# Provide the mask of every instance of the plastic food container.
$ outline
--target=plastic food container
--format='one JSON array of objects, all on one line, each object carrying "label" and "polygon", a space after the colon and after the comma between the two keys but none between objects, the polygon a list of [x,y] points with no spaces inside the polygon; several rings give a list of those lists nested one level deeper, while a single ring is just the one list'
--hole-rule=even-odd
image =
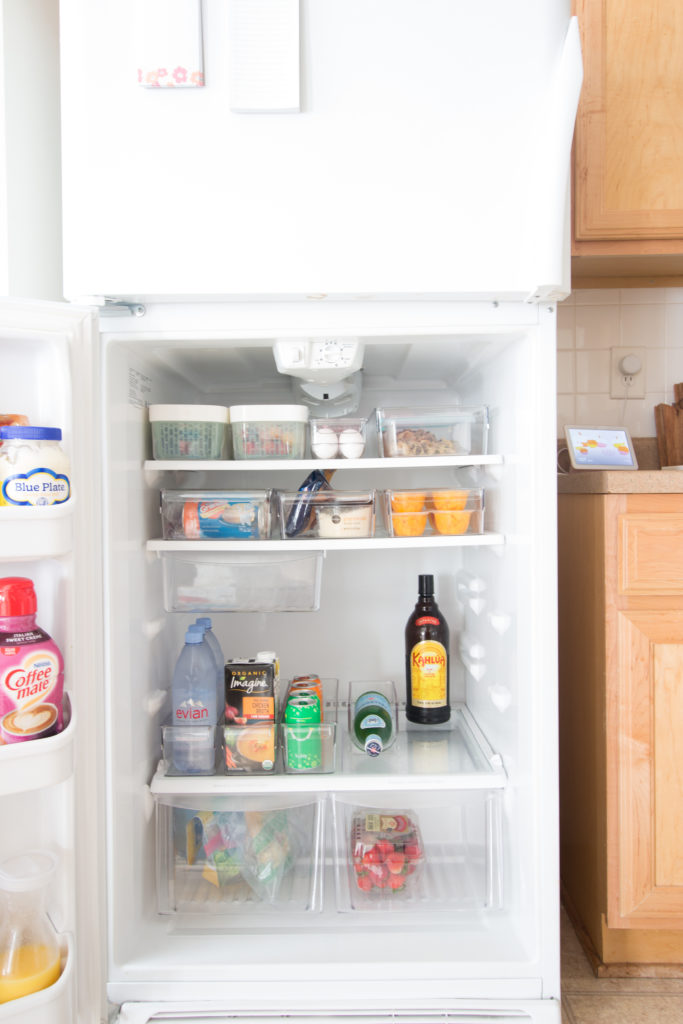
[{"label": "plastic food container", "polygon": [[[338,680],[315,677],[299,677],[290,682],[281,709],[280,732],[284,772],[291,774],[325,774],[335,771],[337,727]],[[310,715],[287,712],[291,701],[295,706],[297,696],[301,697],[302,693],[315,693],[320,703]]]},{"label": "plastic food container", "polygon": [[428,409],[402,408],[385,409],[377,408],[376,415],[380,454],[386,457],[427,457],[457,455],[486,455],[488,435],[488,410],[486,406],[474,407],[452,407]]},{"label": "plastic food container", "polygon": [[173,460],[186,459],[220,459],[229,456],[229,439],[227,433],[229,415],[227,407],[208,405],[150,405],[148,410],[152,433],[153,455],[155,459]]},{"label": "plastic food container", "polygon": [[306,434],[309,412],[308,407],[300,405],[253,405],[251,406],[233,406],[229,409],[234,455],[234,459],[303,459],[305,454]]},{"label": "plastic food container", "polygon": [[270,533],[271,517],[271,490],[235,491],[183,491],[161,490],[161,510],[163,538],[168,540],[197,539],[229,540],[234,539],[267,539]]},{"label": "plastic food container", "polygon": [[410,893],[415,886],[423,867],[424,859],[424,848],[415,812],[402,810],[372,810],[365,808],[354,811],[351,821],[350,848],[356,890],[359,897],[374,900],[393,900]]},{"label": "plastic food container", "polygon": [[284,912],[320,912],[322,907],[324,812],[323,799],[304,794],[272,797],[213,794],[209,796],[157,796],[157,895],[159,912],[163,914],[197,914],[204,923],[207,915],[215,914],[229,916],[230,927],[237,929],[253,927],[254,916],[280,915]]},{"label": "plastic food container", "polygon": [[[345,491],[324,490],[302,496],[301,492],[279,492],[280,520],[281,535],[285,539],[351,539],[366,538],[374,536],[375,516],[375,491]],[[306,502],[307,517],[302,528],[300,510],[302,501]],[[295,520],[297,525],[291,526]]]},{"label": "plastic food container", "polygon": [[362,457],[365,450],[367,421],[364,417],[359,419],[347,418],[335,418],[331,419],[311,419],[310,424],[311,448],[313,457],[322,459],[343,458],[353,459]]},{"label": "plastic food container", "polygon": [[431,488],[429,489],[387,490],[382,495],[386,531],[393,537],[412,537],[434,535],[482,534],[483,530],[484,491],[480,489]]}]

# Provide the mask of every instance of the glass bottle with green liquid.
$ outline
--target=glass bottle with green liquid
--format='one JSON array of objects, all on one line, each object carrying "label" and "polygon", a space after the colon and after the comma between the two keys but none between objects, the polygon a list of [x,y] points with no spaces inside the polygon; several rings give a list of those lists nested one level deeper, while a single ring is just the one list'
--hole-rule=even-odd
[{"label": "glass bottle with green liquid", "polygon": [[352,719],[352,735],[355,745],[372,757],[377,757],[393,743],[396,735],[394,716],[391,702],[380,690],[368,690],[360,695],[355,701]]}]

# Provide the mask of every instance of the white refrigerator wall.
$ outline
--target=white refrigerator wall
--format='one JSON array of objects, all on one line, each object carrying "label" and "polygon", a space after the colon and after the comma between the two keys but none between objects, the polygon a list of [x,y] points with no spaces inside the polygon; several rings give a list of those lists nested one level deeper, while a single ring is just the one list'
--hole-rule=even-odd
[{"label": "white refrigerator wall", "polygon": [[[202,12],[205,85],[199,88],[147,88],[138,82],[141,21],[147,5],[131,0],[61,0],[64,239],[64,293],[71,300],[85,296],[271,296],[486,295],[500,297],[567,293],[565,218],[570,145],[582,70],[576,25],[569,31],[570,0],[489,0],[483,5],[431,0],[301,0],[289,58],[298,66],[301,104],[299,113],[233,111],[234,86],[255,70],[251,59],[238,66],[234,23],[250,6],[231,0],[208,0],[184,8]],[[268,4],[252,41],[255,53],[269,52]]]},{"label": "white refrigerator wall", "polygon": [[[226,307],[150,307],[145,318],[104,322],[104,377],[107,687],[106,707],[108,800],[109,994],[112,999],[226,998],[236,1007],[253,1007],[253,984],[259,982],[259,1003],[301,1008],[302,1000],[365,1009],[369,997],[387,1006],[414,1005],[416,982],[428,980],[435,1000],[558,996],[555,815],[554,576],[549,552],[554,538],[553,446],[554,405],[553,382],[555,308],[456,304],[438,306]],[[479,912],[412,913],[404,919],[373,921],[339,913],[335,903],[333,846],[327,838],[325,903],[320,915],[223,919],[218,931],[206,920],[177,921],[157,915],[156,846],[153,801],[147,787],[155,768],[172,667],[191,616],[164,612],[160,557],[144,548],[148,539],[160,536],[159,488],[197,485],[197,473],[163,473],[141,469],[151,452],[145,402],[235,402],[292,400],[288,378],[278,377],[271,352],[274,337],[303,331],[360,335],[366,343],[362,415],[381,405],[446,402],[490,405],[490,452],[504,455],[504,465],[447,471],[447,478],[486,488],[488,529],[505,534],[502,547],[327,553],[323,566],[321,608],[313,613],[213,614],[214,626],[226,656],[274,648],[281,656],[283,677],[312,671],[338,680],[393,678],[404,694],[403,628],[415,602],[418,572],[434,572],[439,603],[451,623],[454,700],[465,701],[510,775],[502,800],[501,907]],[[336,487],[443,484],[443,473],[382,468],[373,473],[340,467]],[[289,473],[201,473],[201,487],[279,486],[294,490],[303,479]],[[389,797],[415,804],[432,831],[458,794],[414,791]],[[374,788],[364,778],[355,799],[386,804],[385,778]],[[486,656],[468,673],[459,657],[462,635],[465,658],[481,643]]]}]

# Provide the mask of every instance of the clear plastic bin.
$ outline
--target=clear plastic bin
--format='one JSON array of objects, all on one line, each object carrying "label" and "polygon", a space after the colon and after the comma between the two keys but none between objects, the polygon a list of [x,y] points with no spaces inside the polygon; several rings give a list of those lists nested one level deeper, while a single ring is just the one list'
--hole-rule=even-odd
[{"label": "clear plastic bin", "polygon": [[150,405],[148,411],[152,434],[153,458],[168,460],[193,459],[216,460],[230,456],[230,440],[227,428],[229,417],[228,407],[203,405]]},{"label": "clear plastic bin", "polygon": [[482,534],[484,526],[484,493],[483,489],[431,488],[430,489],[386,490],[382,496],[385,527],[391,537],[410,537],[434,535]]},{"label": "clear plastic bin", "polygon": [[161,554],[163,564],[164,604],[166,611],[188,612],[317,611],[320,604],[323,552],[271,553],[241,552],[220,553],[219,552],[165,552]]},{"label": "clear plastic bin", "polygon": [[435,793],[392,793],[390,803],[382,793],[333,795],[337,905],[339,911],[362,912],[468,911],[499,908],[503,901],[502,885],[501,790],[483,790],[453,791],[446,796]]},{"label": "clear plastic bin", "polygon": [[163,538],[169,540],[192,539],[200,540],[269,539],[271,524],[271,490],[235,491],[189,491],[161,490],[161,513]]},{"label": "clear plastic bin", "polygon": [[365,451],[367,418],[332,418],[330,419],[311,419],[310,426],[311,449],[313,457],[322,459],[343,458],[353,459],[362,457]]},{"label": "clear plastic bin", "polygon": [[[281,536],[285,539],[305,538],[310,539],[353,539],[373,537],[375,525],[375,491],[343,491],[323,490],[315,493],[283,492],[278,493]],[[305,507],[305,516],[300,515],[302,502]],[[293,532],[292,523],[296,519],[296,532]],[[303,521],[303,528],[297,525]]]},{"label": "clear plastic bin", "polygon": [[185,726],[163,725],[162,730],[162,755],[164,762],[165,774],[170,776],[211,775],[216,774],[217,743],[218,737],[216,726]]},{"label": "clear plastic bin", "polygon": [[488,407],[455,407],[424,409],[412,408],[377,408],[376,413],[377,429],[380,454],[386,457],[427,457],[457,455],[482,455],[487,453],[488,431]]},{"label": "clear plastic bin", "polygon": [[338,695],[338,681],[334,679],[318,679],[319,692],[322,697],[321,708],[321,720],[319,724],[298,724],[286,722],[286,707],[293,685],[296,690],[296,680],[289,684],[282,705],[280,720],[280,736],[282,748],[282,760],[285,773],[292,774],[322,774],[334,772],[336,767]]},{"label": "clear plastic bin", "polygon": [[234,456],[235,460],[254,459],[304,459],[309,411],[307,406],[294,405],[278,406],[257,405],[259,406],[234,406],[229,409]]},{"label": "clear plastic bin", "polygon": [[157,887],[159,912],[163,914],[224,915],[237,916],[243,913],[246,921],[253,924],[254,916],[286,912],[316,912],[322,910],[322,881],[324,810],[323,797],[305,796],[298,797],[291,795],[254,797],[157,795]]}]

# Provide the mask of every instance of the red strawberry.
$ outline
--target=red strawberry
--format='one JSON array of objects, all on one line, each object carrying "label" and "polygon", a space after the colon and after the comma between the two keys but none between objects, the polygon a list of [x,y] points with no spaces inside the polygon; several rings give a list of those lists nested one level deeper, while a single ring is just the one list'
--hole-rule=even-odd
[{"label": "red strawberry", "polygon": [[365,852],[362,857],[362,863],[366,865],[380,864],[381,860],[380,853],[374,845],[373,847]]},{"label": "red strawberry", "polygon": [[400,891],[405,888],[405,884],[404,877],[399,874],[390,874],[388,881],[388,886],[391,890],[396,891]]},{"label": "red strawberry", "polygon": [[377,842],[374,848],[379,852],[381,861],[385,861],[388,856],[393,853],[394,849],[393,845],[390,841],[383,839]]},{"label": "red strawberry", "polygon": [[394,851],[386,858],[385,863],[389,871],[393,875],[401,874],[404,868],[405,862],[405,855],[399,851]]},{"label": "red strawberry", "polygon": [[359,888],[364,891],[371,891],[373,884],[372,880],[369,875],[365,874],[357,875],[356,881]]},{"label": "red strawberry", "polygon": [[382,888],[386,887],[387,880],[389,873],[387,867],[382,864],[369,864],[367,868],[369,876],[377,887]]},{"label": "red strawberry", "polygon": [[405,857],[409,860],[417,860],[421,859],[422,853],[420,846],[416,843],[409,843],[404,848]]}]

